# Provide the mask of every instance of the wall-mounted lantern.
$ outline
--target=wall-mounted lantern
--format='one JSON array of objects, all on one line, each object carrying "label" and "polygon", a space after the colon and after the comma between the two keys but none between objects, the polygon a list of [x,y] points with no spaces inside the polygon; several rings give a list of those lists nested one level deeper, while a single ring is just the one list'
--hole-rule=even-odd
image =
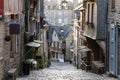
[{"label": "wall-mounted lantern", "polygon": [[59,30],[63,33],[64,31],[64,29]]}]

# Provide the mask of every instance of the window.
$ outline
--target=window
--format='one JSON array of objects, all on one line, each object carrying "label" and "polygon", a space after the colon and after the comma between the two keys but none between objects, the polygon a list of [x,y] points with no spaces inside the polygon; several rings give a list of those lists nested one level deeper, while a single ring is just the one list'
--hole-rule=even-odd
[{"label": "window", "polygon": [[59,6],[59,9],[61,9],[61,6]]},{"label": "window", "polygon": [[60,19],[57,21],[60,23],[62,23],[62,20]]},{"label": "window", "polygon": [[14,36],[11,36],[10,47],[10,58],[14,58],[15,49],[14,51],[15,48],[14,37]]},{"label": "window", "polygon": [[53,42],[53,45],[55,49],[55,42]]},{"label": "window", "polygon": [[88,21],[86,22],[89,22],[90,14],[90,4],[88,4],[88,9],[87,7],[88,11],[87,17]]},{"label": "window", "polygon": [[115,0],[111,0],[111,9],[115,9]]},{"label": "window", "polygon": [[94,4],[92,4],[91,16],[91,23],[93,23],[93,16],[94,8]]},{"label": "window", "polygon": [[64,23],[68,23],[68,19],[66,17],[64,20]]},{"label": "window", "polygon": [[57,48],[59,48],[59,42],[57,42]]},{"label": "window", "polygon": [[68,6],[65,6],[65,9],[68,9]]},{"label": "window", "polygon": [[94,11],[94,3],[88,3],[87,6],[87,23],[93,23]]},{"label": "window", "polygon": [[61,12],[58,13],[60,17],[62,14]]}]

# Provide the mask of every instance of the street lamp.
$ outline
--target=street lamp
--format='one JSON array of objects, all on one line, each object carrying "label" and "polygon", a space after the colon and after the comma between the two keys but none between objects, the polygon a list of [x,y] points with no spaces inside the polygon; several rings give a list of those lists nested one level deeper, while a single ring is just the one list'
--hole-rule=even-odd
[{"label": "street lamp", "polygon": [[64,31],[64,29],[61,29],[62,34]]}]

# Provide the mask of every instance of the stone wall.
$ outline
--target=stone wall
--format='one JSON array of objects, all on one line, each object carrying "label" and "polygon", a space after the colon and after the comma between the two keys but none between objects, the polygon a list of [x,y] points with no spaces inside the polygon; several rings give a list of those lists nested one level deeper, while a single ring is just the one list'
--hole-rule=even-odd
[{"label": "stone wall", "polygon": [[0,80],[2,79],[3,75],[3,68],[4,70],[3,65],[3,50],[4,40],[4,36],[5,32],[4,31],[4,27],[3,22],[0,22]]},{"label": "stone wall", "polygon": [[[10,36],[9,32],[9,28],[8,24],[3,23],[5,22],[0,22],[0,80],[3,78],[5,79],[7,76],[8,69],[9,70],[13,68],[16,68],[17,69],[17,73],[20,67],[20,53],[19,50],[17,54],[15,51],[15,47],[16,46],[11,46],[11,39],[10,41],[5,41],[5,37],[8,36]],[[16,41],[15,37],[15,35],[13,39],[12,37],[13,41],[13,43],[12,44],[15,45],[16,43],[15,39]],[[11,53],[14,54],[14,57],[11,57],[10,53],[11,55]],[[10,47],[11,49],[11,47],[14,49],[12,53]],[[20,38],[19,36],[18,40]],[[17,48],[19,48],[18,46]]]}]

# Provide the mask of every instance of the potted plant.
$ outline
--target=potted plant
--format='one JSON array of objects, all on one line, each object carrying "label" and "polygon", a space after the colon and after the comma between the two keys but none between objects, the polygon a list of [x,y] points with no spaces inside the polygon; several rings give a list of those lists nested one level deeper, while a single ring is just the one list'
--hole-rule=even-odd
[{"label": "potted plant", "polygon": [[6,41],[10,41],[11,39],[12,38],[8,35],[6,36],[5,36],[4,40]]},{"label": "potted plant", "polygon": [[40,33],[43,33],[45,31],[42,29],[40,29]]},{"label": "potted plant", "polygon": [[44,58],[42,53],[38,52],[36,53],[36,57],[38,64],[38,68],[39,68],[43,69],[44,67]]}]

